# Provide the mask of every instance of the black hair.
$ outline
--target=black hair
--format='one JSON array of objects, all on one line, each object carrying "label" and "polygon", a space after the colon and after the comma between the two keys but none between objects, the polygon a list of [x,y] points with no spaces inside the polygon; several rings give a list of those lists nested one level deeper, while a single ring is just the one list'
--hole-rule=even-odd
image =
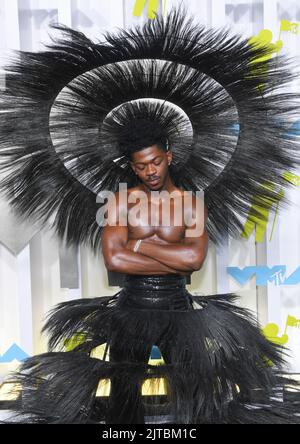
[{"label": "black hair", "polygon": [[169,148],[168,141],[167,137],[163,134],[160,127],[159,127],[153,122],[145,120],[137,119],[131,123],[125,131],[123,131],[127,133],[119,144],[119,148],[125,156],[129,159],[131,159],[132,154],[137,151],[140,151],[151,146],[156,145],[161,149],[166,152]]},{"label": "black hair", "polygon": [[157,102],[132,102],[123,105],[119,108],[111,113],[105,123],[105,129],[109,128],[109,134],[115,134],[118,148],[121,154],[130,159],[132,153],[136,152],[151,146],[156,145],[165,151],[169,150],[169,143],[168,136],[169,130],[168,126],[171,119],[175,120],[172,111],[162,104]]}]

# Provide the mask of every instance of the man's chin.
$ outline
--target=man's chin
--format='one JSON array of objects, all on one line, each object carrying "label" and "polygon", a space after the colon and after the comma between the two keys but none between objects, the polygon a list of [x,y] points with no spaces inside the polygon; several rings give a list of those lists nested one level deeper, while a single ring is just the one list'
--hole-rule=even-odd
[{"label": "man's chin", "polygon": [[151,184],[153,183],[147,182],[143,184],[149,189],[152,190],[158,190],[162,187],[160,179],[158,182]]},{"label": "man's chin", "polygon": [[152,191],[157,191],[161,189],[162,187],[160,183],[159,183],[156,185],[147,184],[148,189]]}]

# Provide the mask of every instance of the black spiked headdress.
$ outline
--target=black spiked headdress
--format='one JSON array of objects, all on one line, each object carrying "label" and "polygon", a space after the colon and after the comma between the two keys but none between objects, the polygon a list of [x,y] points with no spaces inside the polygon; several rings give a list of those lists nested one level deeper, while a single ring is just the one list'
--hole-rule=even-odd
[{"label": "black spiked headdress", "polygon": [[[101,228],[95,220],[99,206],[95,196],[102,190],[116,191],[122,181],[133,187],[137,180],[128,162],[128,147],[139,149],[162,140],[174,151],[170,172],[176,185],[193,192],[204,189],[208,215],[208,232],[213,242],[220,242],[227,233],[235,237],[242,228],[241,219],[248,215],[253,199],[262,207],[270,208],[269,202],[278,200],[278,189],[287,186],[282,172],[298,167],[300,159],[298,143],[286,135],[292,120],[299,111],[298,96],[284,91],[284,87],[294,78],[288,60],[283,56],[272,59],[272,46],[254,46],[245,39],[226,30],[212,30],[194,23],[183,8],[172,10],[166,18],[158,17],[141,27],[104,34],[104,41],[93,42],[81,33],[61,25],[52,25],[64,34],[41,52],[18,52],[6,69],[6,87],[0,98],[1,125],[0,136],[1,167],[8,171],[0,186],[21,218],[31,217],[45,225],[51,215],[56,232],[70,244],[88,243],[97,252],[101,238]],[[252,210],[249,216],[254,218],[258,215]]]}]

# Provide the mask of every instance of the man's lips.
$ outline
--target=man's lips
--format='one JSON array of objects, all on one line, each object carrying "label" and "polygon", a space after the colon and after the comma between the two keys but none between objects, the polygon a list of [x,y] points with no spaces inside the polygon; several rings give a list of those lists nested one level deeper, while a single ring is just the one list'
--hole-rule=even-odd
[{"label": "man's lips", "polygon": [[158,183],[160,179],[158,178],[156,179],[154,179],[150,181],[147,181],[149,182],[147,183],[154,184]]}]

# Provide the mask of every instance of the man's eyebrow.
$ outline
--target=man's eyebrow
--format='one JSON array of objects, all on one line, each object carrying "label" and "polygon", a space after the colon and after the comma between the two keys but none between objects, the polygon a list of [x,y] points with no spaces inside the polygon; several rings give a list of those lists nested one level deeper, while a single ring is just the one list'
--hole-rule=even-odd
[{"label": "man's eyebrow", "polygon": [[[159,157],[163,157],[160,155],[157,156],[148,162],[151,162],[155,160]],[[132,162],[135,164],[145,164],[145,162]]]}]

